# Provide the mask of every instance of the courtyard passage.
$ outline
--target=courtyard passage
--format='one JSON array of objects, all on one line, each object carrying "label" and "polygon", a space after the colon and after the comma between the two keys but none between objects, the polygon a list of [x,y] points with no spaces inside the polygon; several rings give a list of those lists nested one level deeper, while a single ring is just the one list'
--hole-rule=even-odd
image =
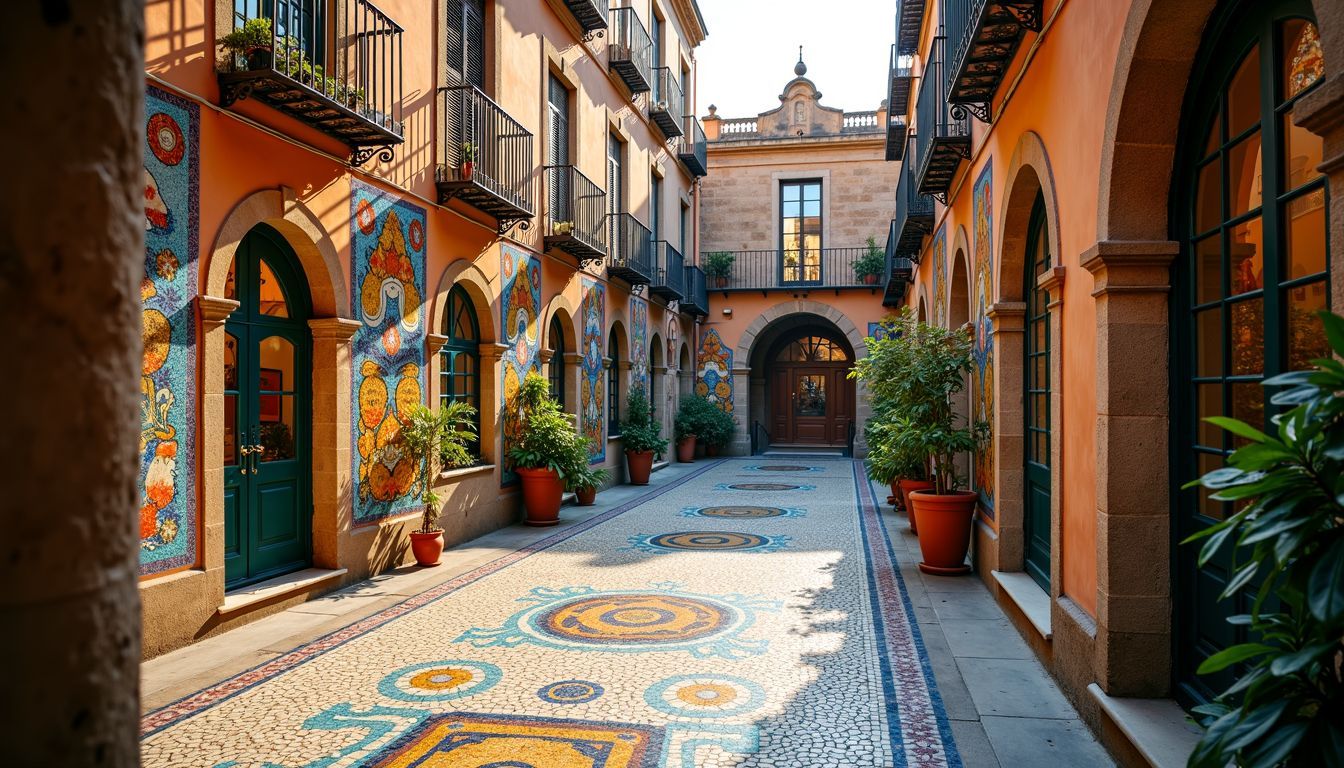
[{"label": "courtyard passage", "polygon": [[652,486],[606,490],[594,509],[565,508],[561,527],[545,530],[512,527],[450,551],[438,569],[402,569],[150,661],[144,666],[143,758],[145,766],[380,766],[616,768],[627,766],[1092,766],[1110,763],[978,580],[920,576],[916,542],[852,460],[758,457],[673,466],[655,474]]}]

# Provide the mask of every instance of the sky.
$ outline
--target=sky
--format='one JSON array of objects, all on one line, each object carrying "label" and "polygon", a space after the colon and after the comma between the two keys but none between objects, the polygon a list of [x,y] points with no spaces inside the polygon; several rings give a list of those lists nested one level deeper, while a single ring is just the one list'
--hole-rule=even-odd
[{"label": "sky", "polygon": [[816,84],[823,104],[849,111],[875,110],[884,98],[890,47],[893,41],[896,0],[734,0],[698,0],[710,35],[697,50],[699,96],[695,114],[704,117],[710,104],[716,105],[720,117],[746,117],[777,108],[784,85],[792,79],[800,44],[808,71],[806,76]]}]

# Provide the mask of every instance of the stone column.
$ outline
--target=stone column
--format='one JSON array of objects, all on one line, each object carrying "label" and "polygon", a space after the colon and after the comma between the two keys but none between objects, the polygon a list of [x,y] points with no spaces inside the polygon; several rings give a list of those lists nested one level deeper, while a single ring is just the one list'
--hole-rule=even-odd
[{"label": "stone column", "polygon": [[427,333],[425,342],[426,346],[426,354],[428,386],[427,391],[427,406],[436,407],[442,397],[441,382],[441,374],[443,373],[439,354],[450,338],[445,335],[432,333]]},{"label": "stone column", "polygon": [[7,666],[0,713],[6,765],[133,766],[138,763],[140,624],[137,529],[141,367],[140,283],[144,276],[143,171],[143,3],[130,0],[68,0],[12,5],[0,41],[0,63],[12,74],[6,98],[13,108],[3,130],[11,179],[0,206],[0,319],[11,341],[11,362],[6,368],[7,425],[13,438],[3,442],[4,500],[0,504],[0,656]]},{"label": "stone column", "polygon": [[751,369],[747,367],[737,367],[732,369],[734,414],[737,419],[737,428],[733,440],[724,452],[728,455],[743,456],[751,455],[751,440],[750,431],[752,427],[750,381]]},{"label": "stone column", "polygon": [[500,466],[504,465],[506,458],[503,454],[502,439],[503,393],[500,388],[502,373],[502,356],[511,349],[506,344],[495,342],[483,342],[477,346],[480,359],[479,377],[480,389],[480,430],[479,439],[484,459]]},{"label": "stone column", "polygon": [[578,416],[581,411],[582,405],[580,401],[582,392],[581,383],[584,377],[583,364],[583,355],[578,353],[563,353],[563,359],[566,367],[567,375],[564,382],[566,410],[575,415],[575,426],[581,433],[581,427]]},{"label": "stone column", "polygon": [[1063,288],[1067,269],[1063,266],[1055,266],[1037,278],[1037,287],[1049,293],[1048,305],[1050,414],[1050,544],[1052,556],[1050,562],[1050,594],[1053,599],[1062,593],[1062,565],[1065,555],[1062,544],[1062,521],[1063,477],[1068,470],[1063,450],[1064,427],[1063,420],[1063,382],[1062,375],[1064,363]]},{"label": "stone column", "polygon": [[312,401],[312,487],[314,515],[312,522],[313,564],[318,567],[333,569],[345,566],[355,573],[368,573],[368,563],[362,554],[358,560],[342,564],[339,544],[341,532],[351,530],[354,500],[352,419],[353,415],[352,394],[354,372],[351,368],[352,356],[351,341],[363,324],[355,320],[334,317],[313,319],[308,322],[313,338]]},{"label": "stone column", "polygon": [[224,552],[225,548],[224,471],[225,367],[227,334],[224,329],[228,317],[239,305],[239,301],[203,295],[198,297],[202,329],[199,351],[203,361],[202,400],[202,423],[200,433],[204,438],[200,447],[203,468],[202,475],[202,565],[209,579],[209,589],[216,605],[222,605],[225,591]]},{"label": "stone column", "polygon": [[996,302],[985,312],[992,325],[992,346],[994,353],[994,412],[992,416],[994,473],[994,511],[997,528],[997,544],[976,550],[986,566],[995,570],[1022,571],[1024,561],[1024,444],[1023,371],[1025,302]]},{"label": "stone column", "polygon": [[[1096,370],[1097,602],[1097,680],[1105,692],[1113,696],[1158,696],[1167,694],[1171,672],[1170,623],[1171,580],[1169,570],[1170,533],[1169,476],[1169,374],[1168,370],[1170,263],[1179,250],[1178,243],[1165,241],[1101,241],[1082,254],[1082,266],[1094,275],[1097,364]],[[1159,556],[1140,556],[1136,553],[1163,553]]]}]

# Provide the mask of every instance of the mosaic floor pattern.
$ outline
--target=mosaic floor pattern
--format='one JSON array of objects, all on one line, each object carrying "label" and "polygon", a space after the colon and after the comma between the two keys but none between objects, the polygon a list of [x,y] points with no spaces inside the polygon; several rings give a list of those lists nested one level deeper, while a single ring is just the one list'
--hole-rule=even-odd
[{"label": "mosaic floor pattern", "polygon": [[762,472],[785,471],[738,459],[713,463],[632,501],[557,533],[223,682],[144,715],[142,757],[144,766],[331,768],[356,765],[451,768],[588,768],[773,766],[961,766],[872,491],[855,461],[818,459],[787,467],[788,474],[807,474],[808,485],[750,481]]}]

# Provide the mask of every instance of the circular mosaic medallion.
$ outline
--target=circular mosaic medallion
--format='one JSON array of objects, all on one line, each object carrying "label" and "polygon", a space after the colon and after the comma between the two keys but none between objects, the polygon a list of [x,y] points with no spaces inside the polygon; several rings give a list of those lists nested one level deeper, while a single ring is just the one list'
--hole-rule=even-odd
[{"label": "circular mosaic medallion", "polygon": [[585,597],[561,603],[538,615],[534,625],[542,633],[563,640],[606,645],[654,643],[682,643],[698,640],[720,632],[736,620],[736,612],[729,606],[703,599],[667,595],[615,593]]},{"label": "circular mosaic medallion", "polygon": [[403,701],[446,701],[485,691],[494,686],[502,676],[501,670],[495,665],[483,662],[449,660],[418,664],[402,668],[386,676],[379,684],[379,690],[384,696]]},{"label": "circular mosaic medallion", "polygon": [[816,471],[816,468],[800,465],[761,465],[754,467],[757,471],[772,472],[811,472]]},{"label": "circular mosaic medallion", "polygon": [[760,518],[783,517],[788,515],[788,511],[784,508],[756,506],[715,506],[695,509],[691,510],[693,515],[703,517],[730,518]]},{"label": "circular mosaic medallion", "polygon": [[738,483],[727,486],[731,489],[736,490],[763,491],[776,491],[801,490],[803,486],[793,484],[781,483]]},{"label": "circular mosaic medallion", "polygon": [[666,678],[653,686],[645,693],[645,700],[651,706],[664,713],[695,718],[717,718],[740,714],[756,709],[764,702],[765,694],[761,686],[743,678],[719,675],[699,675],[689,674]]},{"label": "circular mosaic medallion", "polygon": [[597,683],[579,680],[567,680],[550,684],[543,687],[537,692],[538,697],[544,701],[556,704],[578,704],[590,702],[603,695],[605,689]]},{"label": "circular mosaic medallion", "polygon": [[660,534],[649,539],[648,543],[653,546],[666,549],[683,550],[747,550],[761,547],[771,543],[768,538],[754,534],[734,532],[696,531],[679,532]]},{"label": "circular mosaic medallion", "polygon": [[177,165],[183,159],[185,148],[185,142],[180,127],[174,119],[165,113],[159,112],[150,117],[147,124],[146,138],[150,148],[155,157],[165,164],[171,166]]}]

